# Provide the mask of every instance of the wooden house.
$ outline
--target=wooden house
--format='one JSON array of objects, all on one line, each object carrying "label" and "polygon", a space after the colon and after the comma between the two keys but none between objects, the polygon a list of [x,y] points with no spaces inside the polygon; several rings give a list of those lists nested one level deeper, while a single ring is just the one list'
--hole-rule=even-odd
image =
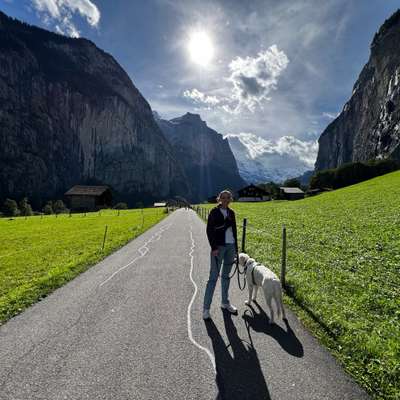
[{"label": "wooden house", "polygon": [[271,200],[271,193],[270,193],[263,189],[255,185],[251,184],[247,186],[238,190],[237,191],[237,201],[248,202],[267,201]]},{"label": "wooden house", "polygon": [[95,186],[75,185],[64,194],[67,199],[70,209],[76,211],[93,211],[98,210],[102,208],[106,208],[111,207],[112,203],[112,192],[108,186]]},{"label": "wooden house", "polygon": [[305,194],[300,188],[294,187],[280,187],[280,197],[287,200],[292,200],[303,199],[305,195]]}]

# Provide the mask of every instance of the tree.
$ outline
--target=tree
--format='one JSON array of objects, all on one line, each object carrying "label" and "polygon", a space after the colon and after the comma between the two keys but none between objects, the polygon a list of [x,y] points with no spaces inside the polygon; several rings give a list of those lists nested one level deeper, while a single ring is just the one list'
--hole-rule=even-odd
[{"label": "tree", "polygon": [[47,215],[53,214],[53,209],[52,202],[50,201],[48,201],[46,205],[43,207],[42,211]]},{"label": "tree", "polygon": [[16,216],[20,214],[20,209],[19,211],[17,203],[15,200],[9,199],[7,198],[4,203],[3,208],[4,214],[5,216],[9,216],[11,217]]},{"label": "tree", "polygon": [[62,200],[58,200],[54,202],[53,203],[53,207],[52,207],[55,214],[59,214],[67,211],[67,209],[63,201]]},{"label": "tree", "polygon": [[283,184],[284,187],[296,187],[300,188],[301,184],[299,180],[296,178],[291,178],[286,180],[285,180]]},{"label": "tree", "polygon": [[27,197],[25,197],[20,201],[19,206],[20,212],[22,216],[29,216],[33,215],[32,207],[31,206],[28,201]]}]

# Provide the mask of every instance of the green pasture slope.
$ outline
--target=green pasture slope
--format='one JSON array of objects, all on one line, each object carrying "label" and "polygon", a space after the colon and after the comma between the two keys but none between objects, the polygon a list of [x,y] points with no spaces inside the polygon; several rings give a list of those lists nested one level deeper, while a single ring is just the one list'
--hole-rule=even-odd
[{"label": "green pasture slope", "polygon": [[[27,307],[102,259],[107,255],[119,248],[158,222],[166,216],[163,209],[155,209],[149,208],[143,210],[143,216],[141,210],[121,210],[118,217],[118,210],[103,210],[99,213],[75,214],[70,215],[66,214],[44,216],[22,217],[11,219],[0,217],[0,324],[20,312]],[[104,250],[101,249],[106,225],[108,230]]]},{"label": "green pasture slope", "polygon": [[232,207],[238,216],[238,226],[244,217],[248,218],[248,228],[246,251],[257,260],[272,266],[276,272],[280,272],[282,224],[286,224],[288,241],[288,258],[287,283],[294,286],[294,301],[286,298],[304,321],[343,364],[348,372],[376,398],[385,399],[400,399],[400,170],[347,188],[292,202],[282,201],[255,204],[249,203],[233,203]]}]

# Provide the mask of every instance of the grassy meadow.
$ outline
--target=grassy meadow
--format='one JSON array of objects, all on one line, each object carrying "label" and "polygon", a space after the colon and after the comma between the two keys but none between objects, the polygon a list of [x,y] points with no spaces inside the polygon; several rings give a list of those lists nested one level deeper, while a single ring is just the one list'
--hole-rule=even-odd
[{"label": "grassy meadow", "polygon": [[[141,210],[120,210],[119,215],[117,210],[103,210],[99,213],[75,214],[70,215],[66,214],[44,216],[18,217],[11,219],[0,217],[0,324],[20,312],[28,306],[45,296],[109,254],[139,235],[165,217],[164,209],[149,208]],[[102,250],[103,239],[106,225],[108,230],[104,249]]]},{"label": "grassy meadow", "polygon": [[[377,399],[400,399],[400,170],[350,187],[296,201],[276,201],[260,203],[232,203],[231,207],[236,211],[238,228],[245,216],[248,220],[246,251],[257,260],[271,266],[276,272],[280,272],[282,224],[287,227],[287,284],[293,286],[293,298],[286,297],[286,301],[293,307],[304,322],[334,354],[350,374]],[[202,205],[209,208],[214,205]]]}]

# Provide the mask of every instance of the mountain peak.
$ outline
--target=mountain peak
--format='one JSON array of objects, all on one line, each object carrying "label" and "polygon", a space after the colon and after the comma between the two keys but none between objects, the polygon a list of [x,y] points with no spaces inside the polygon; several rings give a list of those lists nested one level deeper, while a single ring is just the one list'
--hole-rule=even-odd
[{"label": "mountain peak", "polygon": [[196,124],[202,123],[200,124],[206,124],[201,118],[199,114],[196,114],[188,112],[187,113],[180,117],[175,118],[170,121],[173,122],[184,122]]}]

